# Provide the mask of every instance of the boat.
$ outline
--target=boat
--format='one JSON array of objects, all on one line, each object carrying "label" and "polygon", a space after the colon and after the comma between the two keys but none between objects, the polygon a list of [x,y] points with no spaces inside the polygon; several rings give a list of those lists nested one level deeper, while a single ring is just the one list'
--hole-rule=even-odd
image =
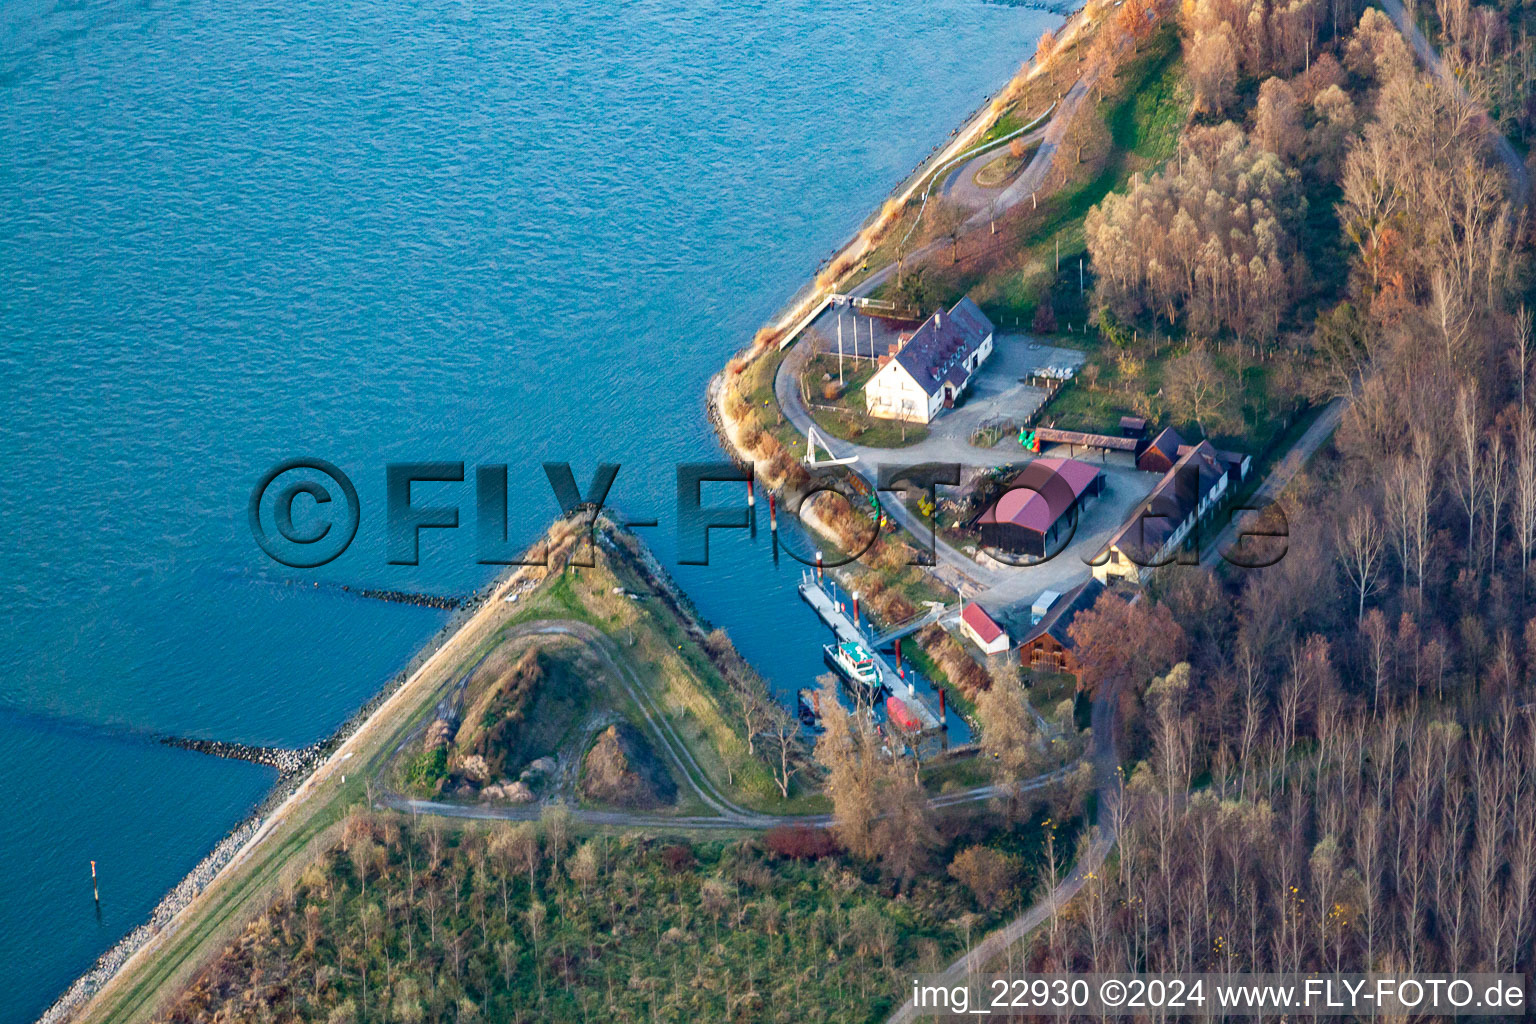
[{"label": "boat", "polygon": [[885,688],[875,659],[862,644],[856,641],[846,641],[836,644],[823,646],[824,661],[860,699],[871,703],[883,693]]},{"label": "boat", "polygon": [[802,723],[814,731],[818,732],[823,730],[819,701],[820,696],[817,691],[807,688],[801,688],[797,693],[798,716]]},{"label": "boat", "polygon": [[894,723],[900,728],[908,732],[917,732],[922,730],[922,722],[911,710],[903,700],[893,694],[886,698],[885,704],[888,720]]}]

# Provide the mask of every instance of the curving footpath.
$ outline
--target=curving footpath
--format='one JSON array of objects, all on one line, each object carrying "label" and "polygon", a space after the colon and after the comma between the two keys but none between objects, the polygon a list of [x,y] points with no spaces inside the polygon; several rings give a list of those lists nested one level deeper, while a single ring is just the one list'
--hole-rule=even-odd
[{"label": "curving footpath", "polygon": [[[507,632],[506,640],[552,636],[567,638],[583,644],[605,664],[639,708],[664,757],[703,803],[715,811],[714,815],[679,816],[650,813],[572,808],[573,819],[588,824],[635,827],[760,830],[789,825],[827,826],[832,822],[831,814],[776,815],[754,812],[735,803],[717,788],[636,676],[634,668],[604,633],[585,622],[563,620],[537,620],[521,624]],[[472,805],[409,798],[398,794],[386,794],[378,802],[393,809],[410,813],[479,820],[536,820],[542,812],[542,804],[527,804],[510,806]],[[987,785],[934,797],[930,802],[936,809],[999,797],[998,787]],[[1033,791],[1070,777],[1075,762],[1027,780],[1020,785],[1024,791]],[[452,681],[444,693],[458,683]]]},{"label": "curving footpath", "polygon": [[[1429,71],[1470,104],[1472,100],[1461,82],[1415,24],[1410,21],[1401,0],[1381,0],[1381,5],[1420,60]],[[1517,207],[1529,203],[1531,189],[1530,172],[1506,136],[1490,127],[1491,145],[1495,154],[1506,167],[1510,175]]]}]

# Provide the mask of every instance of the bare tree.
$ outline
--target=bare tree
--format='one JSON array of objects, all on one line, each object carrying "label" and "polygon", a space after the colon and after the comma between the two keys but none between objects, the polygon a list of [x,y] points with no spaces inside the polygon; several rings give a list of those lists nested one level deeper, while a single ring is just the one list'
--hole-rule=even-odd
[{"label": "bare tree", "polygon": [[1529,409],[1523,409],[1516,428],[1515,440],[1513,489],[1514,493],[1514,525],[1521,558],[1521,592],[1524,599],[1532,552],[1536,547],[1536,420]]},{"label": "bare tree", "polygon": [[1500,515],[1509,495],[1511,485],[1509,455],[1502,432],[1496,430],[1490,434],[1484,452],[1486,489],[1489,523],[1490,572],[1497,574],[1500,551]]},{"label": "bare tree", "polygon": [[1512,368],[1517,379],[1519,393],[1520,407],[1523,414],[1527,407],[1526,389],[1529,376],[1532,338],[1532,317],[1526,306],[1521,304],[1515,318],[1516,331],[1513,348],[1510,353]]},{"label": "bare tree", "polygon": [[1480,449],[1481,422],[1476,383],[1465,383],[1457,389],[1453,426],[1453,469],[1452,478],[1455,491],[1467,517],[1467,533],[1466,550],[1469,556],[1474,548],[1477,515],[1481,504],[1486,483]]},{"label": "bare tree", "polygon": [[1170,366],[1167,385],[1169,402],[1173,408],[1188,418],[1195,421],[1203,434],[1209,434],[1205,421],[1225,403],[1229,386],[1228,377],[1216,364],[1210,353],[1203,348],[1198,348],[1175,360]]},{"label": "bare tree", "polygon": [[1353,510],[1341,531],[1338,556],[1344,572],[1357,595],[1357,624],[1363,619],[1366,599],[1381,588],[1380,571],[1384,541],[1384,532],[1375,514],[1368,504],[1362,502]]},{"label": "bare tree", "polygon": [[1016,675],[1011,672],[994,673],[992,686],[978,694],[975,707],[982,726],[981,748],[992,769],[995,784],[1002,793],[1010,811],[1017,812],[1021,807],[1019,784],[1035,764],[1038,741],[1033,721],[1026,706],[1027,696]]},{"label": "bare tree", "polygon": [[775,702],[774,711],[770,716],[767,736],[773,755],[770,765],[782,796],[788,798],[791,779],[801,769],[802,753],[799,737],[799,721]]}]

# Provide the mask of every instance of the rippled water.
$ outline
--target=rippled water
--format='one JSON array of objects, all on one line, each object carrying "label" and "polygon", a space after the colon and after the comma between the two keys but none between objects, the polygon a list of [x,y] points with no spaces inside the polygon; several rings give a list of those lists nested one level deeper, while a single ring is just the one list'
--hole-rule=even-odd
[{"label": "rippled water", "polygon": [[[662,521],[650,534],[664,562],[672,562],[672,464],[718,455],[702,411],[704,382],[909,168],[1027,55],[1051,17],[973,0],[573,3],[410,5],[12,0],[0,13],[0,364],[6,402],[0,418],[4,672],[0,674],[0,769],[9,786],[0,831],[0,1023],[28,1020],[148,909],[267,789],[270,772],[156,746],[159,732],[297,746],[328,734],[444,621],[439,612],[361,601],[312,581],[456,594],[484,582],[469,529],[427,536],[420,568],[384,564],[383,465],[392,460],[506,461],[528,496],[513,507],[514,533],[528,539],[556,509],[537,463],[568,458],[583,486],[598,460],[624,464],[612,500]],[[809,615],[792,594],[793,568],[774,569],[762,544],[717,534],[712,567],[675,570],[701,606],[781,688],[802,685],[819,667]],[[356,479],[365,511],[358,539],[340,560],[308,574],[280,571],[250,541],[243,506],[264,468],[293,454],[327,457]],[[470,516],[470,486],[434,485],[420,497],[456,497]],[[88,860],[102,866],[101,916],[91,906]]]}]

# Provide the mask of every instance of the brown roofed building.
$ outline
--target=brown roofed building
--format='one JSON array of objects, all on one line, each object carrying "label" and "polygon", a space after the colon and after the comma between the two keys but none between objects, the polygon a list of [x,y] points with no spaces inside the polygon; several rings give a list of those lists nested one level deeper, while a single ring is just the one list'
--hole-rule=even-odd
[{"label": "brown roofed building", "polygon": [[1167,427],[1152,440],[1136,456],[1136,468],[1146,471],[1165,473],[1171,469],[1179,457],[1179,448],[1184,445],[1183,438],[1171,427]]},{"label": "brown roofed building", "polygon": [[1184,453],[1094,558],[1093,577],[1104,582],[1115,576],[1138,581],[1142,569],[1169,562],[1202,518],[1211,512],[1226,494],[1233,478],[1229,472],[1229,462],[1208,442],[1184,447]]},{"label": "brown roofed building", "polygon": [[1104,477],[1094,466],[1077,460],[1047,457],[1034,459],[1009,481],[1005,492],[976,519],[984,545],[996,550],[1042,557],[1064,527],[1070,525],[1070,515],[1089,498],[1102,493]]},{"label": "brown roofed building", "polygon": [[1055,601],[1040,622],[1033,627],[1020,643],[1021,662],[1024,667],[1077,674],[1078,664],[1074,654],[1075,644],[1071,638],[1069,630],[1078,613],[1093,606],[1105,589],[1104,584],[1096,579],[1089,579]]}]

